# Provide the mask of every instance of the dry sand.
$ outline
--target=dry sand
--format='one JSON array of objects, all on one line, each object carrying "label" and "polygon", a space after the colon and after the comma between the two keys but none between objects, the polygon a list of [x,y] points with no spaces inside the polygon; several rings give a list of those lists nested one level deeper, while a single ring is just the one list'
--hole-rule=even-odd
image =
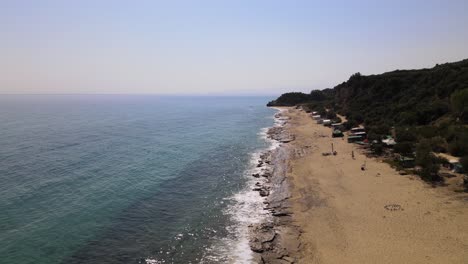
[{"label": "dry sand", "polygon": [[[290,172],[288,176],[291,185],[293,217],[294,222],[302,229],[301,242],[301,255],[295,257],[299,263],[468,263],[468,205],[466,194],[458,194],[443,188],[434,188],[420,180],[415,176],[401,176],[387,164],[374,159],[367,158],[352,144],[347,143],[345,139],[331,137],[331,129],[316,124],[305,112],[289,108],[286,115],[290,117],[288,128],[297,138],[289,145],[295,149],[290,161]],[[330,152],[332,142],[338,156],[322,156],[322,152]],[[366,171],[361,171],[362,163],[366,163]],[[354,149],[355,159],[350,156]]]}]

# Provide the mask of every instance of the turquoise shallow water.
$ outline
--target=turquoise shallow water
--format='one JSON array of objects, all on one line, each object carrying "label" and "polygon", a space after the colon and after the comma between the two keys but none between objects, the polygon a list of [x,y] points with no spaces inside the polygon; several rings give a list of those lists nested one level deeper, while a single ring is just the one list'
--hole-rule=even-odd
[{"label": "turquoise shallow water", "polygon": [[222,258],[217,258],[216,245],[227,238],[236,241],[236,235],[229,226],[235,224],[225,209],[234,203],[228,198],[246,188],[245,172],[253,153],[269,144],[258,135],[261,128],[272,126],[274,110],[266,108],[267,97],[177,97],[102,95],[61,95],[51,96],[25,95],[21,96],[1,96],[0,101],[0,263],[138,263],[147,258],[175,263],[222,262]]}]

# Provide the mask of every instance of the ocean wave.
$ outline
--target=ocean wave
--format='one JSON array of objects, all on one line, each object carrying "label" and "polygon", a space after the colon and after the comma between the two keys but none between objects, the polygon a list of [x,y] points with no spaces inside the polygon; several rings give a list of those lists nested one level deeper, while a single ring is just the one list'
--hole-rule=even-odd
[{"label": "ocean wave", "polygon": [[[246,180],[246,186],[240,191],[230,197],[224,198],[231,203],[225,210],[224,214],[230,217],[232,224],[226,228],[232,236],[221,239],[220,243],[215,244],[210,253],[206,255],[201,263],[205,263],[218,262],[222,260],[223,263],[235,263],[243,264],[252,263],[253,252],[251,250],[249,244],[249,226],[263,222],[268,221],[271,215],[268,211],[264,210],[264,202],[266,198],[260,196],[258,192],[253,190],[257,182],[264,183],[267,179],[263,177],[258,178],[252,177],[252,174],[259,173],[271,165],[265,164],[258,166],[262,154],[268,151],[272,151],[281,146],[279,142],[269,138],[267,133],[270,127],[266,127],[261,129],[258,134],[259,138],[267,143],[267,147],[256,151],[250,154],[250,164],[243,174]],[[273,126],[280,126],[284,125],[285,121],[278,118],[275,112]]]}]

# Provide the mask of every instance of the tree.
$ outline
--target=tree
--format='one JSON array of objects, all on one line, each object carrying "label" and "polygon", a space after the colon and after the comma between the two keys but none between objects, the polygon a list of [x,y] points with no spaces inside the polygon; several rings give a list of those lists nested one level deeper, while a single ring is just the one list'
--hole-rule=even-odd
[{"label": "tree", "polygon": [[413,151],[413,144],[410,142],[398,142],[394,147],[394,151],[403,155],[408,155],[412,153]]},{"label": "tree", "polygon": [[310,95],[310,99],[316,101],[322,101],[326,99],[326,97],[324,93],[322,91],[318,90],[314,90],[312,91],[311,91]]},{"label": "tree", "polygon": [[352,82],[356,80],[360,80],[362,76],[360,72],[358,72],[353,74],[352,74],[349,79],[350,82]]},{"label": "tree", "polygon": [[271,101],[266,105],[269,106],[294,106],[298,104],[305,103],[310,100],[310,95],[300,92],[290,92],[292,93],[287,93],[283,94],[278,98],[275,100]]},{"label": "tree", "polygon": [[413,142],[417,139],[413,132],[413,131],[408,128],[399,127],[397,128],[396,129],[396,141],[399,142]]},{"label": "tree", "polygon": [[468,88],[465,89],[456,91],[451,94],[450,98],[452,110],[455,116],[461,120],[462,122],[467,123],[468,121]]},{"label": "tree", "polygon": [[440,166],[436,157],[432,154],[431,149],[431,145],[429,140],[423,139],[418,144],[416,150],[416,164],[421,167],[420,174],[421,178],[427,181],[436,181],[441,179],[438,173]]},{"label": "tree", "polygon": [[349,130],[354,127],[358,126],[359,124],[358,122],[352,119],[348,119],[347,121],[343,123],[343,128],[344,126],[345,130]]},{"label": "tree", "polygon": [[463,172],[468,175],[468,155],[466,156],[462,156],[464,157],[460,158],[460,163],[463,169]]}]

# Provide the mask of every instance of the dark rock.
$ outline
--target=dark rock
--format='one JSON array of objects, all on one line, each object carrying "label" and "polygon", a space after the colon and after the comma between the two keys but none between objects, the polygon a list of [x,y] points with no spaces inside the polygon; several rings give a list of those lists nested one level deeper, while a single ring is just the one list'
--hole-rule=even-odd
[{"label": "dark rock", "polygon": [[285,211],[280,211],[282,212],[273,212],[272,215],[277,217],[288,216],[289,216],[293,213]]},{"label": "dark rock", "polygon": [[261,254],[257,253],[253,253],[252,260],[253,263],[260,264],[264,264],[264,262],[262,258]]},{"label": "dark rock", "polygon": [[287,256],[283,256],[282,259],[283,261],[284,259],[287,263],[291,263],[291,264],[295,262],[295,259]]},{"label": "dark rock", "polygon": [[257,235],[258,233],[257,240],[263,243],[269,242],[273,241],[276,235],[275,231],[273,230],[273,226],[263,226],[259,229],[257,229]]},{"label": "dark rock", "polygon": [[264,197],[269,195],[270,191],[269,193],[269,190],[262,188],[261,190],[260,188],[259,194],[260,192],[260,196]]},{"label": "dark rock", "polygon": [[263,252],[264,250],[262,243],[259,241],[251,241],[249,244],[252,251],[259,253]]}]

